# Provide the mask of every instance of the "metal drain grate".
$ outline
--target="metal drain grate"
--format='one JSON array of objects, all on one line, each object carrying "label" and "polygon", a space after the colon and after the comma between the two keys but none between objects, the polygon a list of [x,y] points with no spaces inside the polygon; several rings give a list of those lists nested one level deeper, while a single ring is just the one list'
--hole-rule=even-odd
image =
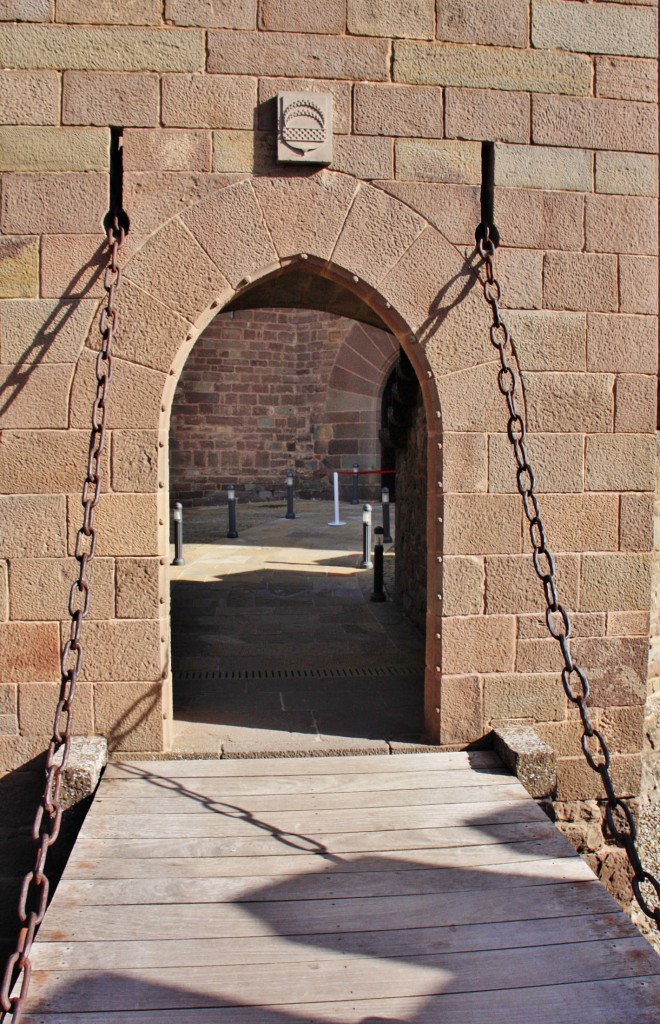
[{"label": "metal drain grate", "polygon": [[407,666],[387,666],[380,668],[336,668],[257,669],[233,670],[221,672],[212,670],[179,670],[173,666],[173,674],[177,680],[186,681],[216,680],[220,681],[233,680],[286,679],[315,678],[346,678],[387,676],[391,677],[418,678],[421,673]]}]

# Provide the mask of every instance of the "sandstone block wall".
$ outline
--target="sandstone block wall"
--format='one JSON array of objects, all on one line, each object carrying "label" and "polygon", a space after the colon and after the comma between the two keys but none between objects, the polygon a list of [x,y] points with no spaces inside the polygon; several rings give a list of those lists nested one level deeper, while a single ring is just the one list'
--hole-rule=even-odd
[{"label": "sandstone block wall", "polygon": [[[226,485],[233,482],[238,492],[257,499],[262,492],[284,494],[287,470],[294,471],[296,492],[309,497],[332,497],[332,472],[351,469],[356,461],[362,470],[381,469],[381,447],[378,436],[384,387],[399,352],[398,341],[389,333],[348,319],[307,310],[267,309],[221,314],[209,325],[196,343],[184,367],[175,393],[170,424],[170,490],[173,499],[189,504],[212,504],[226,499]],[[380,476],[361,478],[360,496],[380,496]],[[343,491],[348,494],[352,485],[342,477]]]},{"label": "sandstone block wall", "polygon": [[[13,0],[0,6],[0,101],[2,196],[0,215],[0,464],[4,493],[0,501],[0,764],[10,768],[43,748],[52,713],[42,697],[55,691],[73,541],[80,519],[79,481],[93,389],[102,220],[108,205],[109,126],[124,127],[124,203],[130,216],[111,407],[106,492],[98,509],[99,548],[78,730],[106,733],[115,750],[153,752],[166,744],[170,709],[167,575],[168,417],[177,379],[196,339],[227,302],[272,275],[294,276],[300,266],[372,307],[413,361],[421,381],[428,431],[426,720],[429,736],[451,747],[480,740],[497,720],[531,721],[559,754],[559,795],[566,802],[602,797],[597,779],[582,768],[575,718],[561,692],[556,655],[546,635],[509,454],[486,311],[474,274],[474,228],[479,219],[480,139],[496,142],[496,217],[504,242],[497,261],[525,384],[532,454],[564,602],[574,611],[573,649],[591,675],[597,721],[609,730],[615,771],[624,794],[638,794],[648,635],[657,350],[655,5],[565,0],[396,0],[390,4],[334,0],[316,8],[291,0],[81,2],[77,0]],[[289,88],[332,92],[335,115],[334,157],[329,171],[283,169],[274,163],[274,95]]]}]

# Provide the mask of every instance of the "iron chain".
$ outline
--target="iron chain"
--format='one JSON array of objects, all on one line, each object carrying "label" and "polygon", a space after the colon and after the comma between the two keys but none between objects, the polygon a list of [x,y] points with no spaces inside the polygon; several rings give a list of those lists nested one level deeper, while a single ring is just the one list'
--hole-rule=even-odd
[{"label": "iron chain", "polygon": [[62,774],[66,767],[71,743],[73,719],[73,703],[77,681],[83,666],[82,623],[89,613],[90,597],[89,565],[95,554],[97,543],[94,516],[101,494],[101,459],[106,443],[107,400],[112,374],[112,345],[118,322],[115,300],[122,279],[117,257],[126,234],[116,216],[107,230],[108,257],[104,278],[106,297],[100,318],[101,348],[96,361],[96,393],[93,406],[87,470],[82,489],[83,523],[77,534],[74,556],[78,564],[78,573],[69,594],[70,632],[61,652],[61,678],[59,696],[54,718],[52,736],[46,755],[45,785],[33,824],[33,837],[37,847],[35,866],[24,878],[19,898],[18,915],[22,926],[15,951],[7,961],[0,989],[0,1008],[3,1020],[11,1012],[12,1024],[18,1024],[24,1011],[31,971],[30,954],[35,934],[45,915],[50,885],[45,870],[48,851],[58,838],[62,817],[60,794]]},{"label": "iron chain", "polygon": [[[581,743],[586,762],[601,778],[607,798],[605,820],[609,834],[624,848],[633,872],[632,886],[635,897],[642,911],[660,928],[660,882],[643,867],[636,846],[636,826],[632,812],[626,801],[616,795],[610,771],[610,753],[602,733],[594,727],[588,706],[589,684],[584,671],[573,661],[569,646],[571,627],[569,615],[558,599],[553,556],[547,547],[545,531],[535,490],[535,476],[527,457],[524,411],[518,410],[517,395],[522,387],[509,331],[501,316],[499,305],[502,294],[501,284],[495,275],[494,257],[496,245],[487,227],[478,241],[478,249],[485,271],[485,280],[481,280],[484,296],[491,308],[492,316],[490,338],[499,355],[498,386],[505,399],[509,415],[507,431],[517,465],[517,488],[521,496],[533,551],[533,566],[543,588],[546,607],[545,615],[548,632],[559,644],[564,664],[561,673],[562,684],[568,700],[578,708],[583,730]],[[651,905],[641,888],[645,883],[652,888],[657,898],[655,907]]]}]

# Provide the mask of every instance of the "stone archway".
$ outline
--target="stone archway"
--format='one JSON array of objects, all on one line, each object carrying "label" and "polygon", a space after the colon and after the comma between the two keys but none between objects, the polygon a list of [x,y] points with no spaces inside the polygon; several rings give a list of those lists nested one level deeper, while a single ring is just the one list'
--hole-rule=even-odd
[{"label": "stone archway", "polygon": [[[468,556],[481,550],[493,504],[502,504],[502,496],[456,494],[448,503],[443,492],[443,469],[450,437],[450,459],[460,458],[459,434],[505,429],[496,385],[486,311],[476,278],[464,256],[418,213],[380,188],[325,170],[312,176],[246,179],[230,185],[163,224],[126,264],[119,308],[122,327],[115,349],[115,384],[109,422],[113,433],[113,474],[121,476],[119,489],[104,497],[100,508],[101,548],[117,556],[117,592],[131,569],[143,573],[141,589],[144,622],[140,656],[130,668],[133,680],[112,679],[119,686],[131,685],[130,708],[123,716],[122,746],[138,750],[153,749],[159,724],[170,719],[167,595],[167,428],[174,388],[191,346],[216,313],[260,282],[302,269],[368,307],[397,339],[414,366],[421,385],[428,425],[427,578],[425,717],[427,737],[434,742],[462,744],[483,735],[481,688],[457,649],[465,650],[464,640],[453,630],[450,650],[442,653],[443,554]],[[94,332],[80,359],[72,390],[72,424],[83,426],[94,377],[92,364],[96,340]],[[488,641],[478,669],[488,670]],[[109,625],[106,643],[120,643]],[[465,518],[468,509],[475,515],[474,526]]]}]

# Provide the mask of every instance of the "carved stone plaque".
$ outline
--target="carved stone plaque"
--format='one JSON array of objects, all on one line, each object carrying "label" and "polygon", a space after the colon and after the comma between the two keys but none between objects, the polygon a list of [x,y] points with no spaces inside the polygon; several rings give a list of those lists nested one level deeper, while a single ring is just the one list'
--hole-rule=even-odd
[{"label": "carved stone plaque", "polygon": [[277,95],[278,127],[278,161],[315,164],[330,164],[332,157],[332,94],[304,92],[284,92]]}]

